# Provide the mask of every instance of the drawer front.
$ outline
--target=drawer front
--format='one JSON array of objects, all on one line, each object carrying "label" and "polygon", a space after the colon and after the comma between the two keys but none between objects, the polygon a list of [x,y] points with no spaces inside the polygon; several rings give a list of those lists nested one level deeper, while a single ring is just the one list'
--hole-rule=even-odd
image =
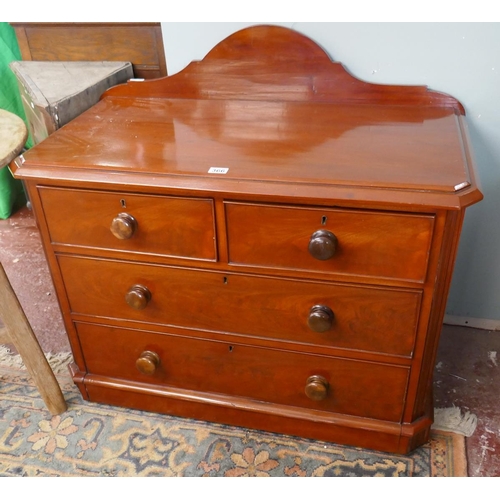
[{"label": "drawer front", "polygon": [[[266,349],[239,344],[232,344],[176,336],[85,324],[81,323],[77,327],[88,371],[92,374],[181,388],[191,390],[245,397],[267,402],[322,410],[391,421],[400,421],[405,397],[409,369],[402,367],[319,356],[313,356],[285,351]],[[138,370],[137,365],[149,373],[145,374]]]},{"label": "drawer front", "polygon": [[213,201],[206,199],[197,199],[156,196],[144,196],[125,193],[117,193],[40,187],[39,192],[48,226],[52,243],[81,247],[105,249],[118,251],[216,261],[216,248]]},{"label": "drawer front", "polygon": [[307,209],[303,208],[255,205],[235,203],[225,203],[227,225],[229,260],[232,264],[246,265],[280,269],[301,270],[406,280],[420,282],[425,280],[434,222],[434,216],[350,210]]},{"label": "drawer front", "polygon": [[[412,352],[417,324],[421,292],[385,289],[376,287],[341,285],[204,271],[59,255],[58,259],[63,275],[72,312],[99,317],[108,317],[205,330],[229,332],[316,345],[328,346],[407,356]],[[139,302],[130,304],[131,299]]]}]

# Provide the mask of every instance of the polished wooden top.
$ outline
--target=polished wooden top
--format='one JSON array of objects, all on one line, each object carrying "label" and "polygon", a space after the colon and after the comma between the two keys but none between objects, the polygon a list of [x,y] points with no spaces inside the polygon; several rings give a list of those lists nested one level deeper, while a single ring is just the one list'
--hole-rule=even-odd
[{"label": "polished wooden top", "polygon": [[[161,186],[206,192],[213,191],[261,196],[302,197],[331,200],[382,201],[391,203],[460,208],[479,200],[482,196],[476,187],[462,106],[452,97],[428,91],[425,87],[376,86],[357,81],[340,66],[335,66],[317,45],[296,32],[275,27],[248,28],[225,40],[202,61],[188,66],[183,74],[147,82],[133,82],[110,89],[98,104],[27,153],[13,167],[19,177],[51,178]],[[204,65],[212,72],[217,63],[227,81],[202,79]],[[317,86],[316,92],[299,91],[303,82]],[[192,82],[184,87],[185,98],[181,98],[179,80]],[[282,52],[263,43],[267,36]],[[269,67],[277,67],[275,75],[271,75]]]}]

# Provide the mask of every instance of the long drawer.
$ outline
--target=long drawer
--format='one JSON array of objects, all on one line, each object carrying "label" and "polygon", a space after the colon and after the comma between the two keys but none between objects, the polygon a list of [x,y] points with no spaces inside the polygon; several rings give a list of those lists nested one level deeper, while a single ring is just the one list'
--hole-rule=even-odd
[{"label": "long drawer", "polygon": [[217,259],[216,252],[215,229],[213,201],[209,199],[143,195],[136,194],[38,187],[52,243],[74,247],[95,248],[137,254],[147,254],[213,261]]},{"label": "long drawer", "polygon": [[60,254],[58,258],[72,312],[77,314],[162,324],[177,327],[226,332],[301,343],[369,351],[411,357],[416,332],[421,292],[417,290],[403,290],[255,276],[105,260]]},{"label": "long drawer", "polygon": [[227,224],[229,263],[279,269],[300,270],[361,276],[377,277],[421,282],[425,280],[435,218],[429,215],[353,210],[307,208],[250,204],[227,202],[225,206]]},{"label": "long drawer", "polygon": [[88,372],[93,374],[153,384],[158,384],[190,390],[244,397],[265,402],[329,411],[390,421],[400,421],[405,397],[409,368],[319,356],[315,356],[280,350],[266,349],[240,344],[233,344],[141,331],[78,323],[77,328]]}]

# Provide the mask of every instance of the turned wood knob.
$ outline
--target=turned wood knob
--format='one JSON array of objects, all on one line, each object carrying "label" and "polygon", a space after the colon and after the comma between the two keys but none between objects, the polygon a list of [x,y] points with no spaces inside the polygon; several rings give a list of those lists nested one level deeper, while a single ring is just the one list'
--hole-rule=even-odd
[{"label": "turned wood knob", "polygon": [[310,329],[316,332],[322,333],[328,330],[332,327],[334,317],[334,313],[328,306],[320,305],[314,305],[310,310],[308,321],[308,325]]},{"label": "turned wood knob", "polygon": [[158,354],[152,351],[143,351],[136,362],[136,367],[142,374],[147,375],[153,375],[156,370],[160,364],[160,358]]},{"label": "turned wood knob", "polygon": [[329,231],[325,230],[318,230],[312,234],[310,239],[308,248],[311,255],[315,258],[319,260],[327,260],[334,256],[337,248],[337,238],[334,234]]},{"label": "turned wood knob", "polygon": [[116,238],[121,239],[127,239],[131,238],[134,234],[137,228],[137,222],[135,218],[131,215],[127,213],[119,213],[113,220],[111,224],[110,229],[112,233]]},{"label": "turned wood knob", "polygon": [[311,400],[318,401],[324,400],[327,396],[329,388],[329,384],[327,380],[323,377],[319,375],[313,375],[308,378],[306,382],[305,391],[306,394]]},{"label": "turned wood knob", "polygon": [[148,304],[151,299],[151,293],[145,286],[136,284],[131,287],[128,291],[125,297],[127,304],[134,309],[139,310],[144,309]]}]

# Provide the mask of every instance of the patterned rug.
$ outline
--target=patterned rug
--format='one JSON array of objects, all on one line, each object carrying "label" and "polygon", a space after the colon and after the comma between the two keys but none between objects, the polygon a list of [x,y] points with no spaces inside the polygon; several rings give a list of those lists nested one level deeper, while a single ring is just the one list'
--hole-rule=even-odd
[{"label": "patterned rug", "polygon": [[467,475],[463,435],[434,431],[431,441],[408,456],[402,456],[321,442],[168,416],[89,403],[83,400],[67,374],[57,374],[68,405],[68,411],[59,416],[50,416],[26,371],[16,368],[0,366],[0,476],[86,477],[107,476],[144,477],[256,476],[291,477],[333,476],[364,477],[368,476],[411,477],[458,477]]}]

